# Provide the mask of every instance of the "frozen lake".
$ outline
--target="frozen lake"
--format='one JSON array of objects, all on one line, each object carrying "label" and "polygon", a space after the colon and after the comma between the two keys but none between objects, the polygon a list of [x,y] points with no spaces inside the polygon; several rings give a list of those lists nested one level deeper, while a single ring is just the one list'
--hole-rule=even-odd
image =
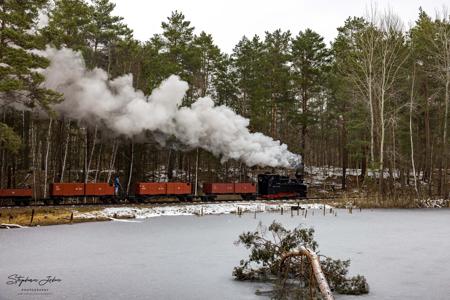
[{"label": "frozen lake", "polygon": [[[351,273],[366,275],[372,292],[367,296],[351,297],[338,296],[339,299],[448,299],[450,292],[450,209],[429,210],[372,210],[354,211],[351,215],[343,210],[338,211],[337,217],[329,215],[323,216],[321,211],[316,211],[314,216],[309,212],[307,218],[295,215],[274,213],[260,213],[255,219],[252,213],[241,215],[156,217],[138,222],[103,222],[8,230],[0,230],[0,299],[224,299],[266,299],[255,295],[255,289],[263,287],[259,284],[235,282],[231,275],[232,270],[248,253],[246,249],[232,245],[242,231],[255,229],[260,220],[266,225],[276,219],[291,228],[301,224],[314,227],[321,252],[332,257],[352,260]],[[41,279],[51,276],[61,280],[39,286],[34,282],[24,282],[21,287],[7,283],[8,277],[15,274],[27,276],[31,279]],[[20,293],[36,293],[29,288],[48,289],[40,292],[48,295],[20,295]]]}]

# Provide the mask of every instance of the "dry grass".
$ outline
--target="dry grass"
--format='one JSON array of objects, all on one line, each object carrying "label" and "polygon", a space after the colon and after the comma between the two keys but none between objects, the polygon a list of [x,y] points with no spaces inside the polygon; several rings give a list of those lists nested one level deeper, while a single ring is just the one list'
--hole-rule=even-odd
[{"label": "dry grass", "polygon": [[398,208],[396,209],[404,208],[402,209],[418,208],[420,207],[416,197],[410,195],[394,196],[390,195],[386,195],[383,197],[377,194],[373,195],[368,195],[357,197],[353,195],[350,196],[342,193],[339,197],[326,203],[335,207],[340,208],[346,208],[350,206],[360,208]]},{"label": "dry grass", "polygon": [[[39,226],[62,224],[66,224],[86,222],[97,221],[104,221],[109,219],[104,218],[86,219],[71,218],[74,207],[67,208],[65,207],[38,207],[32,208],[26,207],[28,208],[4,208],[0,209],[0,224],[16,224],[24,226],[34,226],[41,225]],[[100,209],[97,207],[77,207],[76,210],[86,212]],[[34,215],[32,220],[32,212],[34,208]]]}]

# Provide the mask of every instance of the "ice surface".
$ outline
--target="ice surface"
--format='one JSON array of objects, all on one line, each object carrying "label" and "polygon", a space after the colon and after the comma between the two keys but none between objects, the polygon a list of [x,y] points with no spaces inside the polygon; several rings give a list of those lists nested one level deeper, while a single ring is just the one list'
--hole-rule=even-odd
[{"label": "ice surface", "polygon": [[320,253],[343,259],[349,258],[353,261],[350,270],[351,275],[360,273],[366,276],[371,288],[370,295],[360,297],[338,296],[337,299],[434,300],[448,299],[450,292],[450,238],[450,209],[405,209],[401,210],[355,210],[350,214],[344,210],[338,210],[337,215],[316,213],[307,217],[273,212],[257,213],[255,219],[253,212],[239,216],[233,214],[150,218],[139,223],[123,222],[101,222],[10,230],[0,230],[0,299],[25,299],[17,294],[17,287],[4,285],[9,274],[19,274],[39,277],[53,275],[64,280],[58,285],[52,285],[50,289],[51,295],[34,299],[219,299],[268,299],[254,294],[256,289],[266,289],[261,284],[235,282],[231,275],[232,270],[249,252],[243,247],[237,247],[232,244],[242,232],[255,229],[260,221],[267,225],[275,219],[292,228],[301,224],[314,227],[320,247]]}]

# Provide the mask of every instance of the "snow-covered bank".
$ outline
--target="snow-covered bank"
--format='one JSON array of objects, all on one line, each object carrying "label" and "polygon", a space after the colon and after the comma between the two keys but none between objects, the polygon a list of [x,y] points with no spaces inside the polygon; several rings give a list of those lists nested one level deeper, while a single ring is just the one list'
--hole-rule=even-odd
[{"label": "snow-covered bank", "polygon": [[[163,216],[201,215],[212,215],[227,214],[241,212],[258,212],[279,211],[283,208],[286,211],[297,204],[292,203],[274,204],[262,202],[243,202],[239,203],[229,203],[207,204],[178,205],[168,206],[142,207],[116,207],[106,208],[102,210],[85,213],[76,212],[74,215],[75,218],[87,219],[98,218],[131,218],[142,219]],[[328,209],[332,208],[331,206],[322,204],[301,204],[300,209]]]},{"label": "snow-covered bank", "polygon": [[449,200],[447,199],[423,199],[419,200],[416,200],[417,207],[422,208],[448,208],[449,206]]}]

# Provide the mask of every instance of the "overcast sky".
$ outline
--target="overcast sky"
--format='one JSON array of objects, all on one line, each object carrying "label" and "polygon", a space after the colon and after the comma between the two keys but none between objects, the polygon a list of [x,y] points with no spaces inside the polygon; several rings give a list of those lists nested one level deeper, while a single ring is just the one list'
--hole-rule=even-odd
[{"label": "overcast sky", "polygon": [[[263,35],[265,31],[272,31],[277,29],[288,30],[295,35],[301,30],[310,28],[324,36],[327,42],[332,41],[337,33],[336,28],[343,25],[346,18],[350,16],[363,16],[370,6],[371,0],[308,0],[261,0],[257,1],[241,0],[216,1],[210,0],[161,0],[157,1],[129,0],[110,0],[116,3],[115,14],[122,16],[130,28],[134,30],[135,38],[142,41],[148,40],[153,34],[161,32],[160,23],[166,19],[174,9],[182,12],[195,28],[197,33],[203,31],[212,34],[215,42],[223,51],[230,53],[237,42],[245,35],[250,37],[256,34]],[[429,14],[434,16],[437,11],[441,11],[447,1],[441,0],[379,0],[375,2],[379,9],[383,10],[390,7],[403,21],[406,27],[412,24],[417,17],[420,5]]]}]

